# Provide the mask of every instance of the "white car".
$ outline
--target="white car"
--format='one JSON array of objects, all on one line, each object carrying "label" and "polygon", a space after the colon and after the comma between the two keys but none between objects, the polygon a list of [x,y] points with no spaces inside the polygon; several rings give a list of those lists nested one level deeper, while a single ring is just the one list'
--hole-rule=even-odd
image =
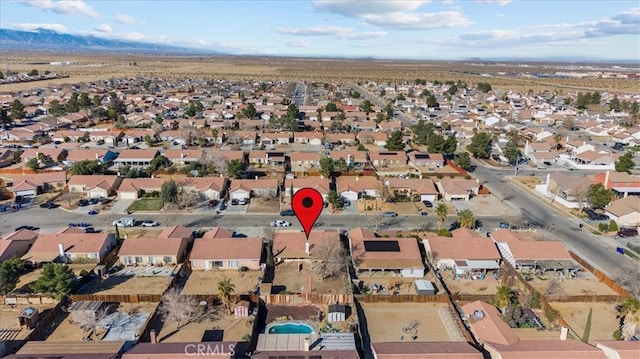
[{"label": "white car", "polygon": [[133,227],[135,224],[135,218],[131,217],[123,217],[125,218],[120,218],[120,219],[113,222],[112,225],[116,226],[125,227]]},{"label": "white car", "polygon": [[142,226],[145,227],[154,227],[159,226],[159,223],[151,220],[143,220],[141,223]]},{"label": "white car", "polygon": [[271,227],[290,227],[291,225],[291,223],[283,220],[275,220],[271,222]]}]

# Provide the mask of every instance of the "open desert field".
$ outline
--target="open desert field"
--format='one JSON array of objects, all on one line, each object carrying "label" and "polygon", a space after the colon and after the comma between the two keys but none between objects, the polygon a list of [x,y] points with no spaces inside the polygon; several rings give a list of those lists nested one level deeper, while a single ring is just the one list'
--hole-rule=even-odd
[{"label": "open desert field", "polygon": [[[45,81],[0,85],[0,91],[19,91],[33,88],[100,80],[115,77],[184,77],[209,79],[222,78],[231,80],[244,79],[258,79],[293,81],[354,82],[375,81],[412,81],[418,78],[430,81],[460,80],[469,83],[490,82],[494,88],[526,92],[530,89],[535,91],[548,90],[569,91],[576,89],[592,90],[596,89],[613,91],[630,92],[639,90],[638,81],[627,79],[560,79],[512,77],[484,77],[479,73],[518,72],[523,71],[517,63],[485,64],[481,69],[468,62],[353,59],[255,57],[118,55],[63,53],[7,52],[0,57],[0,68],[26,72],[35,68],[42,72],[46,70],[70,77]],[[527,72],[555,72],[554,64],[536,63],[527,67]],[[75,64],[66,66],[52,66],[49,62],[69,61]]]}]

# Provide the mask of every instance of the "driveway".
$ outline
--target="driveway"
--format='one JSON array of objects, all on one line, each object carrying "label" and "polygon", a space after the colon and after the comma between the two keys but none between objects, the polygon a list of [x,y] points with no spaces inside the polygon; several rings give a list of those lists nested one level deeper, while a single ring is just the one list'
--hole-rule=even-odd
[{"label": "driveway", "polygon": [[226,210],[222,212],[228,214],[245,214],[247,213],[248,205],[231,205],[229,200],[227,204],[228,206]]},{"label": "driveway", "polygon": [[118,199],[117,198],[110,209],[104,212],[105,213],[120,214],[126,214],[127,208],[128,208],[137,200],[129,199]]}]

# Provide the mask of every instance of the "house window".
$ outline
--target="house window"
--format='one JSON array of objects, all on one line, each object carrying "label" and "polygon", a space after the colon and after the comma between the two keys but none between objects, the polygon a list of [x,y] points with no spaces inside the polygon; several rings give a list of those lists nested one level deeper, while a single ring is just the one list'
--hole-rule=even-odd
[{"label": "house window", "polygon": [[239,267],[239,261],[235,260],[231,260],[229,261],[228,262],[228,267],[235,268]]},{"label": "house window", "polygon": [[216,268],[223,267],[223,261],[211,261],[211,264],[213,268]]},{"label": "house window", "polygon": [[143,260],[142,257],[135,257],[135,263],[142,263]]},{"label": "house window", "polygon": [[170,256],[164,256],[163,259],[164,263],[171,263],[173,262],[173,258]]},{"label": "house window", "polygon": [[148,257],[148,262],[153,264],[155,261],[155,257],[151,256]]}]

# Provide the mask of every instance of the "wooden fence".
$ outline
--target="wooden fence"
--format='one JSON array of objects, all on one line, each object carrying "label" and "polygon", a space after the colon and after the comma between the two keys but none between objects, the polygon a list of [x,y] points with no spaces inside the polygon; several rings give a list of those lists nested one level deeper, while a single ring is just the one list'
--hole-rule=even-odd
[{"label": "wooden fence", "polygon": [[59,302],[55,307],[50,310],[43,316],[41,315],[35,327],[31,332],[25,339],[25,341],[37,340],[42,332],[47,329],[53,323],[55,319],[57,314],[62,312],[62,307],[68,304],[68,302],[66,299]]},{"label": "wooden fence", "polygon": [[2,303],[6,305],[18,305],[41,304],[52,304],[57,302],[56,298],[47,296],[35,294],[7,294],[2,297]]},{"label": "wooden fence", "polygon": [[103,294],[95,293],[93,294],[71,294],[70,297],[73,302],[80,301],[93,301],[114,302],[127,303],[156,302],[160,302],[163,294]]},{"label": "wooden fence", "polygon": [[451,167],[453,169],[459,173],[463,175],[467,175],[467,172],[459,166],[454,162],[450,160],[447,159],[445,162],[447,166]]},{"label": "wooden fence", "polygon": [[447,303],[448,299],[446,294],[426,295],[405,294],[395,295],[361,294],[363,295],[356,295],[357,300],[364,303]]},{"label": "wooden fence", "polygon": [[617,283],[605,274],[599,270],[595,268],[576,254],[569,250],[570,257],[590,272],[599,280],[621,296],[625,298],[632,297],[630,293]]},{"label": "wooden fence", "polygon": [[265,304],[298,304],[302,303],[323,304],[333,304],[337,303],[346,304],[353,304],[353,294],[317,294],[313,293],[311,294],[276,294],[262,295],[261,297]]}]

